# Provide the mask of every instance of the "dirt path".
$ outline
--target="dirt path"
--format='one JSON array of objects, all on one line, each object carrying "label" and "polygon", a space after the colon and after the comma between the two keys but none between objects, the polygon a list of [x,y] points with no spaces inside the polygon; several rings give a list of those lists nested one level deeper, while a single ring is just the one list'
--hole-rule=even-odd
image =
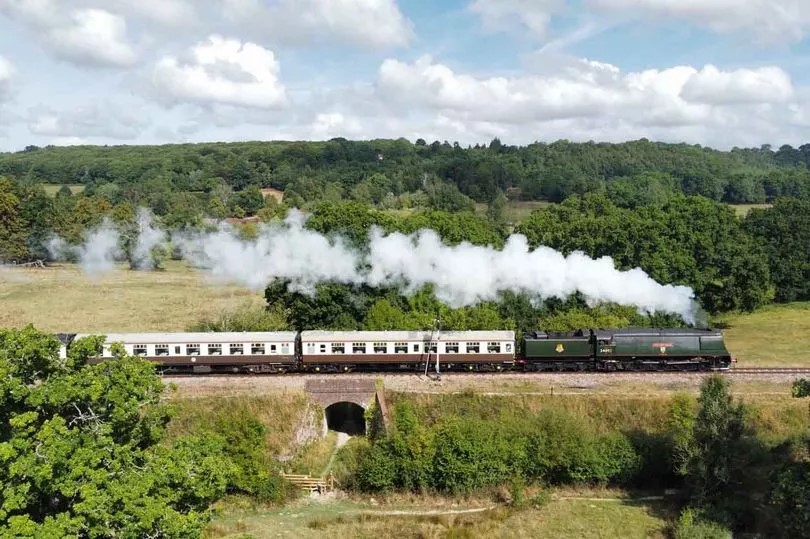
[{"label": "dirt path", "polygon": [[337,432],[337,437],[335,447],[332,452],[328,461],[323,471],[321,472],[320,477],[326,478],[329,473],[336,457],[336,455],[340,448],[347,443],[351,436],[345,433]]},{"label": "dirt path", "polygon": [[386,516],[437,516],[461,514],[467,514],[485,512],[495,509],[498,505],[493,505],[479,508],[458,509],[414,511],[404,510],[360,510],[355,512],[359,514]]}]

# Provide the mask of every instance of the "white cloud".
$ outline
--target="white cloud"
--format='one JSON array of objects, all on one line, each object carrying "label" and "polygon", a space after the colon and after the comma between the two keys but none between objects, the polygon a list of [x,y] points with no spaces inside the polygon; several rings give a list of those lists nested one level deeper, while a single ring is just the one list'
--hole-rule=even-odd
[{"label": "white cloud", "polygon": [[575,140],[619,140],[642,137],[715,143],[724,146],[734,139],[761,137],[763,132],[771,131],[790,114],[789,102],[794,93],[789,75],[774,67],[723,71],[711,65],[698,70],[690,65],[625,73],[612,65],[581,59],[555,63],[553,68],[539,73],[530,72],[510,77],[484,77],[459,73],[427,56],[412,63],[391,59],[384,61],[379,69],[376,86],[378,97],[401,116],[418,116],[458,135],[461,140],[480,140],[485,136],[504,136],[525,142],[534,139],[567,138]]},{"label": "white cloud", "polygon": [[474,0],[469,6],[470,10],[481,18],[485,30],[491,32],[513,32],[516,26],[520,26],[534,36],[541,38],[546,34],[552,15],[565,8],[565,0]]},{"label": "white cloud", "polygon": [[0,55],[0,98],[1,98],[10,91],[11,84],[14,74],[14,68],[12,63]]},{"label": "white cloud", "polygon": [[185,60],[174,56],[166,56],[157,63],[152,75],[152,83],[162,97],[172,103],[191,102],[205,105],[220,104],[261,109],[273,109],[285,106],[287,101],[285,88],[278,79],[279,65],[273,52],[256,44],[212,35],[206,41],[191,47]]},{"label": "white cloud", "polygon": [[139,16],[167,26],[182,26],[196,21],[197,15],[193,6],[186,0],[111,0],[109,4],[120,6],[120,8]]},{"label": "white cloud", "polygon": [[53,28],[47,32],[47,38],[55,55],[78,64],[99,66],[126,67],[133,65],[137,59],[135,51],[127,42],[127,26],[124,18],[100,9],[86,9],[73,12],[70,25]]},{"label": "white cloud", "polygon": [[28,120],[28,128],[33,134],[51,137],[79,138],[84,139],[91,137],[119,140],[133,140],[141,133],[148,123],[137,107],[125,106],[120,103],[106,102],[98,102],[66,110],[58,111],[45,107],[35,109],[30,112]]},{"label": "white cloud", "polygon": [[269,4],[258,0],[223,0],[223,11],[227,19],[261,32],[264,38],[297,44],[310,44],[325,40],[350,43],[367,46],[404,46],[413,39],[412,23],[401,13],[395,0],[278,0]]},{"label": "white cloud", "polygon": [[128,40],[126,19],[103,9],[78,9],[70,11],[64,10],[66,4],[58,4],[50,0],[0,0],[0,11],[10,17],[24,23],[55,56],[78,65],[98,67],[130,67],[137,61],[137,54]]},{"label": "white cloud", "polygon": [[785,102],[793,97],[793,86],[789,75],[778,67],[767,67],[751,69],[740,69],[724,72],[712,65],[708,65],[692,76],[684,86],[682,94],[687,100],[712,104]]},{"label": "white cloud", "polygon": [[679,18],[721,34],[739,32],[755,36],[761,42],[799,42],[810,32],[810,3],[806,0],[617,0],[589,0],[590,4],[597,7],[633,16],[652,16],[664,19]]}]

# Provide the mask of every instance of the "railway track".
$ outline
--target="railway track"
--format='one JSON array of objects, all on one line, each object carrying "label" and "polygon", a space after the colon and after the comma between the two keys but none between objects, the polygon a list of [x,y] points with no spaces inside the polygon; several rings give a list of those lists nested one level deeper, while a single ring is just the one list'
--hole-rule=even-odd
[{"label": "railway track", "polygon": [[786,367],[778,368],[756,367],[737,367],[724,372],[728,374],[753,375],[758,374],[787,374],[810,375],[810,368],[800,368]]},{"label": "railway track", "polygon": [[[660,375],[704,375],[716,373],[726,375],[805,375],[810,376],[810,367],[735,367],[730,369],[721,371],[630,371],[535,371],[527,372],[511,370],[506,370],[499,372],[478,372],[452,371],[442,372],[440,377],[475,376],[492,376],[515,375],[530,377],[541,377],[545,375],[595,375],[606,376],[629,375],[651,376]],[[197,374],[177,373],[165,373],[161,375],[170,379],[188,379],[258,377],[282,378],[289,377],[337,378],[344,377],[375,378],[380,376],[393,377],[422,377],[421,372],[409,371],[384,371],[378,372],[353,371],[346,373],[312,373],[292,372],[281,374],[221,373]],[[435,378],[435,374],[431,371],[428,376]]]}]

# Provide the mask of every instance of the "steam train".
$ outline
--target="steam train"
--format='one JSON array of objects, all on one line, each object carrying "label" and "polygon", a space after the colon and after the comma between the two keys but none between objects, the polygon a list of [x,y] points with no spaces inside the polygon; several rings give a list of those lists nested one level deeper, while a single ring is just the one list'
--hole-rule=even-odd
[{"label": "steam train", "polygon": [[[112,343],[121,343],[128,354],[154,361],[162,373],[269,373],[310,372],[333,373],[357,371],[377,372],[392,371],[451,371],[494,372],[509,370],[528,371],[657,371],[727,370],[734,361],[725,346],[722,333],[718,330],[633,328],[629,329],[593,329],[562,333],[536,331],[528,333],[516,342],[514,331],[334,331],[186,333],[140,333],[107,335],[97,362],[114,358]],[[60,334],[62,356],[66,357],[72,343],[87,334]]]}]

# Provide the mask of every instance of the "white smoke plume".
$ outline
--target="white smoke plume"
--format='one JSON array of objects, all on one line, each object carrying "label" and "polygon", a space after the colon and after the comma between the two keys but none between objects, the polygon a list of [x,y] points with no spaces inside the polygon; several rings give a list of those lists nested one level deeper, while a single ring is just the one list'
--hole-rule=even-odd
[{"label": "white smoke plume", "polygon": [[99,226],[85,233],[85,241],[80,245],[72,245],[59,236],[52,235],[45,243],[50,259],[56,261],[77,260],[85,274],[96,275],[112,270],[116,261],[123,256],[119,246],[120,235],[110,220],[105,218]]},{"label": "white smoke plume", "polygon": [[184,258],[196,266],[204,269],[216,280],[222,282],[234,282],[258,291],[275,278],[289,279],[295,289],[306,292],[312,292],[315,284],[326,281],[334,281],[344,283],[362,283],[365,277],[357,270],[361,256],[339,239],[331,241],[323,235],[303,228],[305,217],[299,211],[291,210],[286,220],[280,224],[263,225],[256,240],[242,240],[233,228],[223,224],[216,232],[174,235],[171,242],[179,248]]},{"label": "white smoke plume", "polygon": [[168,239],[168,234],[163,230],[156,226],[152,212],[148,209],[144,208],[139,208],[137,214],[138,238],[136,243],[130,255],[131,264],[137,269],[144,270],[152,270],[155,266],[155,261],[152,255],[154,249],[166,243]]},{"label": "white smoke plume", "polygon": [[51,235],[44,243],[49,255],[49,259],[53,261],[63,261],[69,258],[73,248],[62,238],[56,235]]},{"label": "white smoke plume", "polygon": [[121,258],[123,254],[119,246],[120,235],[109,219],[105,218],[101,225],[87,234],[84,244],[75,248],[80,265],[85,273],[92,275],[108,272],[114,268],[116,260]]},{"label": "white smoke plume", "polygon": [[527,294],[538,299],[557,298],[564,299],[578,291],[590,305],[606,302],[635,306],[642,312],[651,313],[660,311],[680,314],[687,322],[693,319],[693,290],[686,286],[660,285],[639,268],[626,271],[617,270],[611,257],[593,259],[578,251],[566,256],[543,245],[532,251],[523,235],[512,235],[502,250],[462,243],[456,246],[445,245],[434,231],[426,230],[408,236],[398,233],[386,235],[375,229],[371,234],[368,281],[372,285],[389,285],[402,282],[407,291],[414,291],[427,284],[433,284],[437,298],[454,308],[496,298],[503,290]]},{"label": "white smoke plume", "polygon": [[399,286],[408,294],[428,284],[433,285],[438,298],[453,307],[471,305],[484,300],[494,300],[503,290],[524,293],[537,299],[566,298],[577,291],[591,304],[610,302],[637,307],[642,313],[665,312],[680,314],[687,322],[694,322],[694,292],[687,286],[660,285],[640,269],[618,271],[610,257],[594,259],[576,251],[567,257],[547,246],[530,250],[527,239],[520,235],[511,236],[502,250],[468,244],[450,246],[443,244],[435,232],[426,230],[410,235],[397,233],[386,235],[377,229],[370,233],[369,253],[365,254],[351,248],[339,238],[333,240],[303,227],[304,219],[300,213],[293,211],[283,224],[263,226],[255,240],[242,240],[233,229],[222,227],[215,232],[174,237],[172,242],[180,247],[184,257],[220,281],[234,282],[256,290],[261,289],[275,278],[289,279],[294,289],[310,292],[318,282],[328,281],[379,286]]}]

